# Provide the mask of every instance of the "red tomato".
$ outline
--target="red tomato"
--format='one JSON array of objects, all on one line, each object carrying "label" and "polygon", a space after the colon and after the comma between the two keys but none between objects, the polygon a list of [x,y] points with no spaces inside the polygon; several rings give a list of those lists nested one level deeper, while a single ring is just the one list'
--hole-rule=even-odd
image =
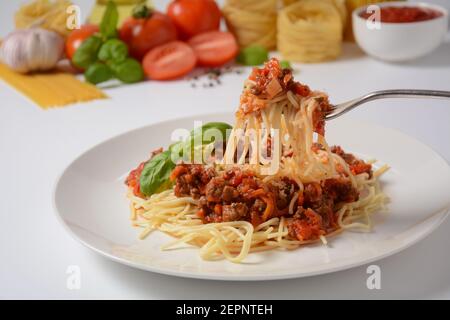
[{"label": "red tomato", "polygon": [[179,35],[181,39],[188,39],[193,36],[204,32],[219,29],[221,16],[221,12],[214,0],[174,0],[168,7],[168,15],[172,20],[177,28]]},{"label": "red tomato", "polygon": [[177,34],[175,26],[167,16],[158,12],[150,12],[148,17],[144,18],[140,18],[130,17],[125,21],[119,31],[119,35],[120,39],[128,44],[130,55],[141,61],[145,54],[155,47],[177,39]]},{"label": "red tomato", "polygon": [[67,58],[71,60],[75,52],[83,41],[95,33],[100,31],[98,25],[87,24],[80,27],[80,29],[76,29],[71,32],[67,38],[65,44],[65,51]]},{"label": "red tomato", "polygon": [[199,65],[210,67],[215,67],[220,66],[234,59],[238,53],[239,48],[233,35],[230,32],[214,31],[204,33],[200,34],[190,39],[188,43],[193,49],[196,55]]},{"label": "red tomato", "polygon": [[179,41],[175,41],[156,47],[146,54],[143,60],[143,66],[145,74],[150,78],[156,80],[167,80],[180,77],[190,72],[196,66],[196,57],[194,52],[190,46],[183,42]]}]

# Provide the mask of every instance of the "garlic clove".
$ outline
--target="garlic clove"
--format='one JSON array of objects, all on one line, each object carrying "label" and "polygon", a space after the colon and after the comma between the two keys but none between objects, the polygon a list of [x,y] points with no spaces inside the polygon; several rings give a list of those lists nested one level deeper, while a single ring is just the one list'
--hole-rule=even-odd
[{"label": "garlic clove", "polygon": [[30,28],[32,29],[20,30],[15,31],[6,37],[0,48],[0,59],[12,69],[18,72],[25,73],[33,71],[46,71],[54,68],[63,55],[64,47],[64,40],[60,35],[55,32],[46,30],[41,28]]},{"label": "garlic clove", "polygon": [[25,34],[24,30],[19,30],[12,33],[5,38],[0,48],[0,57],[1,61],[7,65],[12,69],[18,72],[24,73],[28,71],[27,58],[25,55],[25,51],[23,47]]}]

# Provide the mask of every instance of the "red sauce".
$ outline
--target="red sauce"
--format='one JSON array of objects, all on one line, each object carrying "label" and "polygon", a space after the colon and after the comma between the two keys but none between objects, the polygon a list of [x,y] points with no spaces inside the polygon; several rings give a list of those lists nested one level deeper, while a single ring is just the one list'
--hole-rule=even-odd
[{"label": "red sauce", "polygon": [[288,68],[282,68],[278,59],[272,58],[265,63],[263,68],[254,68],[249,77],[255,84],[252,88],[244,90],[240,99],[240,107],[237,113],[240,116],[259,111],[263,109],[268,105],[264,100],[269,100],[280,94],[287,92],[289,90],[304,97],[308,96],[311,92],[308,86],[301,84],[293,79],[292,71]]},{"label": "red sauce", "polygon": [[[401,7],[389,6],[387,7],[381,7],[380,12],[381,18],[381,22],[392,23],[407,23],[423,21],[434,19],[439,17],[443,15],[442,12],[428,8],[414,7],[405,6]],[[373,16],[374,12],[363,12],[359,14],[362,18],[367,19]]]},{"label": "red sauce", "polygon": [[[256,84],[250,89],[245,89],[240,98],[240,106],[237,112],[237,117],[242,117],[247,114],[260,111],[267,106],[266,100],[270,100],[275,96],[283,92],[291,91],[300,96],[304,97],[308,97],[312,92],[308,86],[294,81],[291,70],[287,68],[282,69],[280,63],[276,58],[272,58],[265,63],[263,68],[254,68],[249,78]],[[331,108],[327,97],[315,98],[319,100],[319,107],[314,110],[313,119],[314,131],[321,135],[325,135],[325,125],[324,116]]]},{"label": "red sauce", "polygon": [[[189,196],[199,201],[197,215],[205,223],[212,223],[236,221],[247,221],[256,226],[271,218],[283,216],[287,218],[287,226],[290,237],[301,241],[318,239],[322,235],[327,234],[339,228],[337,212],[342,203],[347,203],[357,201],[359,197],[358,190],[354,188],[349,178],[345,176],[326,179],[319,182],[304,183],[304,189],[300,191],[296,182],[287,177],[276,178],[266,183],[252,171],[242,170],[238,167],[223,171],[217,171],[212,167],[205,167],[204,165],[178,164],[172,172],[171,177],[175,184],[174,192],[177,197]],[[369,175],[372,175],[371,166],[358,159],[351,154],[346,153],[339,147],[333,147],[332,151],[338,152],[348,164],[366,165]],[[323,149],[318,144],[315,149]],[[291,204],[293,211],[289,212]],[[297,200],[293,200],[297,193]]]},{"label": "red sauce", "polygon": [[144,197],[140,190],[140,177],[147,161],[144,161],[135,169],[131,171],[125,181],[125,183],[128,187],[132,188],[133,192],[134,195],[140,197]]}]

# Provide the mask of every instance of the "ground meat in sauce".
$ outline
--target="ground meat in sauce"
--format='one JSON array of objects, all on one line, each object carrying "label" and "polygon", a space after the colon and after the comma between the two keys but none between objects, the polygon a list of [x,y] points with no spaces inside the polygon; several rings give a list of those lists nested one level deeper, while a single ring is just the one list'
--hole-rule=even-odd
[{"label": "ground meat in sauce", "polygon": [[223,189],[222,200],[225,202],[231,202],[231,201],[239,196],[239,193],[236,188],[226,185]]},{"label": "ground meat in sauce", "polygon": [[[242,171],[236,168],[221,172],[217,172],[200,165],[188,165],[184,164],[176,167],[172,176],[175,181],[175,195],[180,196],[194,195],[198,201],[199,208],[198,215],[204,223],[238,221],[249,221],[255,226],[265,221],[264,216],[269,206],[274,206],[270,216],[265,218],[285,216],[288,220],[289,235],[298,240],[311,240],[338,228],[336,210],[338,204],[344,202],[352,202],[358,200],[358,191],[353,187],[349,178],[345,177],[327,179],[322,181],[305,184],[303,193],[299,193],[299,188],[294,181],[286,177],[274,179],[266,183],[249,171]],[[293,204],[293,212],[289,213],[289,207],[295,194],[298,194],[298,198]]]},{"label": "ground meat in sauce", "polygon": [[370,178],[372,175],[372,168],[371,164],[369,164],[357,158],[352,154],[350,153],[345,153],[343,149],[339,146],[334,146],[332,147],[331,148],[331,152],[336,154],[340,156],[349,166],[351,171],[355,175],[363,173],[367,173]]},{"label": "ground meat in sauce", "polygon": [[301,241],[313,240],[316,239],[322,235],[326,234],[322,227],[322,217],[313,210],[308,208],[308,209],[302,211],[302,212],[299,216],[292,219],[288,225],[288,231],[290,236],[297,239]]},{"label": "ground meat in sauce", "polygon": [[312,115],[312,119],[314,131],[323,136],[325,135],[325,122],[324,118],[327,112],[331,110],[332,108],[331,104],[330,104],[327,96],[323,96],[315,98],[318,103],[318,108],[317,106]]},{"label": "ground meat in sauce", "polygon": [[284,176],[283,178],[270,181],[269,183],[271,190],[275,193],[276,199],[276,205],[278,210],[286,209],[289,205],[295,193],[298,189],[298,187],[294,181]]},{"label": "ground meat in sauce", "polygon": [[191,196],[195,199],[199,199],[201,195],[205,194],[206,187],[208,183],[216,174],[214,168],[210,167],[206,167],[202,165],[192,164],[180,164],[176,166],[171,175],[171,179],[176,181],[174,189],[174,192],[177,197]]},{"label": "ground meat in sauce", "polygon": [[[243,171],[238,168],[218,172],[212,167],[202,165],[178,164],[172,172],[171,177],[175,184],[174,191],[177,197],[190,196],[198,200],[198,215],[204,223],[221,222],[242,220],[251,222],[255,226],[262,223],[268,208],[273,207],[268,218],[283,216],[287,218],[289,235],[293,238],[303,241],[316,239],[320,236],[337,229],[336,207],[340,203],[357,201],[359,195],[348,177],[331,178],[322,181],[305,184],[303,192],[299,194],[299,188],[294,181],[286,177],[274,179],[266,183],[249,171]],[[371,165],[342,150],[339,146],[334,146],[331,151],[342,157],[354,173],[364,173],[372,174]],[[140,175],[147,161],[145,161],[135,169],[131,171],[125,182],[133,191],[135,195],[144,198],[139,189],[139,183]],[[293,204],[293,213],[289,213],[289,207],[295,194],[299,196]],[[316,150],[324,150],[321,145],[316,144],[312,147]],[[152,157],[163,150],[159,149],[152,152]]]},{"label": "ground meat in sauce", "polygon": [[256,84],[250,89],[250,93],[257,96],[261,98],[273,98],[274,96],[270,91],[270,87],[273,83],[277,83],[277,87],[279,87],[279,93],[284,92],[291,89],[296,84],[293,78],[292,74],[292,70],[287,68],[283,69],[280,64],[278,60],[273,58],[266,62],[263,68],[254,68],[252,72],[248,78]]},{"label": "ground meat in sauce", "polygon": [[[316,182],[305,184],[302,201],[302,208],[309,208],[313,210],[322,217],[322,225],[325,230],[334,230],[337,226],[335,214],[337,204],[343,202],[353,202],[358,200],[359,194],[357,190],[353,186],[350,179],[341,177],[343,178],[332,178],[324,180],[319,183]],[[301,209],[294,214],[297,216],[303,212]]]},{"label": "ground meat in sauce", "polygon": [[239,203],[233,203],[230,205],[224,205],[222,208],[222,212],[223,222],[236,221],[240,220],[244,220],[247,218],[248,210],[249,212],[247,205],[244,203],[237,202]]},{"label": "ground meat in sauce", "polygon": [[[264,68],[254,68],[249,78],[250,84],[248,88],[244,89],[240,99],[240,106],[237,113],[238,118],[250,113],[260,111],[266,107],[266,101],[289,91],[302,97],[306,97],[310,96],[312,92],[309,87],[293,80],[292,70],[288,68],[283,69],[277,59],[273,58],[264,64]],[[325,125],[324,116],[331,108],[328,98],[325,94],[316,93],[317,97],[315,98],[318,103],[317,107],[313,113],[313,130],[321,135],[325,135]]]},{"label": "ground meat in sauce", "polygon": [[324,191],[323,193],[327,195],[332,198],[336,202],[353,202],[358,200],[359,195],[357,191],[353,186],[349,178],[340,177],[336,178],[327,179],[321,182],[321,187]]},{"label": "ground meat in sauce", "polygon": [[237,114],[242,116],[243,115],[255,112],[263,109],[267,106],[263,101],[273,98],[285,92],[290,91],[301,96],[306,97],[310,95],[311,91],[308,86],[300,83],[293,80],[292,70],[288,68],[282,68],[278,60],[274,58],[272,58],[264,64],[264,68],[254,68],[249,78],[251,85],[243,91],[240,100],[240,106]]}]

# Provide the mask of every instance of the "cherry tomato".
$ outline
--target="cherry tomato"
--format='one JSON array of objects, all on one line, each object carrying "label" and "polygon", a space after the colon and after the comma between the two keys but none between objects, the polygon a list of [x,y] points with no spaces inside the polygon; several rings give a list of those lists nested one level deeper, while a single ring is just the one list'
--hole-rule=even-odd
[{"label": "cherry tomato", "polygon": [[150,78],[156,80],[167,80],[180,77],[190,72],[196,66],[196,57],[192,48],[184,42],[178,41],[175,41],[156,47],[146,54],[143,60],[143,66],[145,74]]},{"label": "cherry tomato", "polygon": [[190,39],[188,43],[193,49],[196,55],[199,65],[210,67],[215,67],[220,66],[234,59],[238,53],[239,48],[234,37],[230,32],[214,31],[204,33],[200,34]]},{"label": "cherry tomato", "polygon": [[214,0],[174,0],[168,7],[168,15],[172,20],[177,28],[180,38],[186,40],[193,36],[207,31],[218,30],[220,25],[221,12]]},{"label": "cherry tomato", "polygon": [[128,44],[130,55],[139,60],[141,60],[152,48],[177,39],[177,34],[176,29],[169,17],[161,13],[153,11],[149,11],[148,17],[131,17],[125,20],[119,31],[119,35],[120,39]]},{"label": "cherry tomato", "polygon": [[65,44],[65,51],[67,58],[71,60],[75,52],[83,41],[95,33],[99,31],[99,26],[91,24],[87,24],[80,27],[80,29],[76,29],[71,32],[67,38]]}]

